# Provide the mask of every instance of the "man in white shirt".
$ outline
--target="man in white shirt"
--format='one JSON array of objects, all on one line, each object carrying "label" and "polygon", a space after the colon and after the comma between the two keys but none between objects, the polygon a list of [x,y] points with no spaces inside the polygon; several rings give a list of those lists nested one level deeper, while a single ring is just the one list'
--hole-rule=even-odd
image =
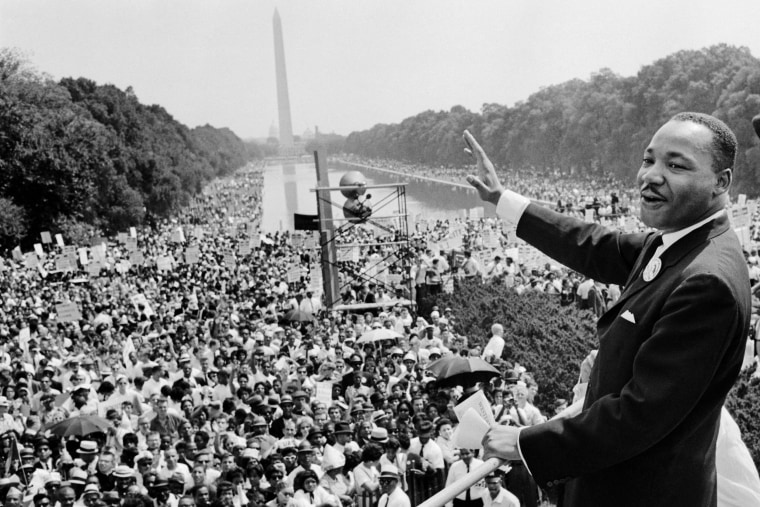
[{"label": "man in white shirt", "polygon": [[520,507],[520,503],[517,497],[502,486],[502,479],[500,475],[494,474],[489,474],[485,480],[486,486],[488,491],[483,497],[483,507]]},{"label": "man in white shirt", "polygon": [[497,278],[505,273],[506,267],[502,262],[502,256],[496,255],[493,262],[489,264],[485,271],[484,275],[484,279],[488,280]]},{"label": "man in white shirt", "polygon": [[152,395],[161,395],[161,388],[164,386],[169,386],[168,382],[163,376],[163,367],[158,363],[152,362],[143,367],[144,371],[150,366],[151,369],[149,375],[151,376],[143,383],[142,394],[145,400],[150,399]]},{"label": "man in white shirt", "polygon": [[[673,507],[716,506],[715,442],[722,404],[739,373],[751,314],[749,278],[741,247],[726,214],[737,155],[736,135],[721,120],[702,113],[685,112],[675,115],[656,132],[645,149],[636,180],[642,222],[658,232],[629,234],[559,214],[502,187],[493,165],[468,131],[464,139],[476,157],[479,175],[467,177],[482,199],[497,205],[497,212],[510,230],[564,265],[593,279],[626,286],[617,303],[603,314],[596,325],[600,349],[590,379],[583,410],[578,416],[520,428],[501,426],[492,428],[483,440],[484,456],[523,462],[541,486],[563,486],[563,506],[603,505],[634,506],[645,504]],[[661,463],[658,473],[651,474],[652,463]]]},{"label": "man in white shirt", "polygon": [[419,423],[419,430],[418,437],[411,439],[408,454],[416,454],[420,456],[422,470],[427,471],[431,469],[444,470],[444,460],[442,451],[438,444],[431,440],[433,430],[433,426],[432,422],[426,420]]},{"label": "man in white shirt", "polygon": [[399,486],[400,473],[397,467],[391,464],[386,464],[382,466],[379,480],[381,489],[383,493],[377,505],[379,507],[412,507],[409,498]]},{"label": "man in white shirt", "polygon": [[504,336],[504,330],[502,325],[498,323],[492,324],[491,331],[492,335],[483,351],[482,358],[486,360],[492,358],[501,359],[505,343]]},{"label": "man in white shirt", "polygon": [[[449,469],[446,481],[446,487],[468,474],[482,464],[482,460],[475,458],[471,449],[459,449],[461,459],[454,462]],[[483,502],[482,498],[485,494],[485,484],[481,481],[471,487],[459,493],[452,501],[447,503],[445,507],[483,507]]]}]

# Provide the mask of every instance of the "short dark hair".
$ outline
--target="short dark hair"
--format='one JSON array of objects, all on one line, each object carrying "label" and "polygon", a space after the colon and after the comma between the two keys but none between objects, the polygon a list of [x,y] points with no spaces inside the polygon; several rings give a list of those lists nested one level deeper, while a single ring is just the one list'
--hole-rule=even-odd
[{"label": "short dark hair", "polygon": [[704,126],[709,129],[712,133],[713,140],[711,148],[713,160],[713,171],[718,172],[728,168],[734,168],[736,160],[737,146],[737,140],[735,135],[731,129],[722,121],[708,114],[693,112],[684,112],[674,115],[670,121],[676,121],[691,122]]},{"label": "short dark hair", "polygon": [[366,443],[362,450],[361,457],[362,462],[373,461],[380,459],[383,454],[382,448],[378,445],[373,443]]}]

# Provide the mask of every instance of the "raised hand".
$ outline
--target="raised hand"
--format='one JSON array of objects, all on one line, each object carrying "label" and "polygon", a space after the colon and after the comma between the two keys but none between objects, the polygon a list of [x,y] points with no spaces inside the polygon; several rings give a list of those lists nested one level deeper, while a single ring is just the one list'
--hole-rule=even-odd
[{"label": "raised hand", "polygon": [[504,188],[498,179],[493,165],[482,148],[469,131],[465,130],[463,134],[463,138],[467,146],[464,150],[475,157],[478,171],[478,175],[468,175],[466,179],[478,192],[482,200],[493,203],[496,206],[504,190]]}]

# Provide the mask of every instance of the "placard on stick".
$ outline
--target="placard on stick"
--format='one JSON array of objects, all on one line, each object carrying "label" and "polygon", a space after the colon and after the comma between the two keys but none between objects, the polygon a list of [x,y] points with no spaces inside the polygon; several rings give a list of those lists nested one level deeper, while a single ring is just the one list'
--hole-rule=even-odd
[{"label": "placard on stick", "polygon": [[81,314],[79,309],[75,302],[65,302],[64,303],[56,304],[56,311],[57,317],[59,322],[75,322],[81,320]]}]

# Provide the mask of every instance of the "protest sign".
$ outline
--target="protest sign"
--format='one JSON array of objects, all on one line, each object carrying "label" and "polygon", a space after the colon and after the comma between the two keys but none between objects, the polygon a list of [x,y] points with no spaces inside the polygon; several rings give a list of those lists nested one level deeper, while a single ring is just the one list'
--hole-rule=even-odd
[{"label": "protest sign", "polygon": [[96,277],[100,274],[100,270],[103,268],[103,264],[99,262],[95,261],[94,261],[88,264],[87,265],[86,269],[91,278],[92,277]]},{"label": "protest sign", "polygon": [[179,226],[171,232],[171,241],[175,243],[184,243],[185,241],[185,237],[184,232],[181,226]]},{"label": "protest sign", "polygon": [[223,264],[233,269],[236,265],[236,261],[234,253],[231,249],[225,249],[222,251],[223,257]]},{"label": "protest sign", "polygon": [[28,252],[23,255],[24,262],[26,267],[30,269],[36,268],[39,262],[37,255],[33,252]]},{"label": "protest sign", "polygon": [[57,318],[59,322],[75,322],[81,320],[81,314],[79,309],[75,302],[65,302],[64,303],[56,304],[55,306],[56,310]]},{"label": "protest sign", "polygon": [[239,255],[244,256],[250,255],[251,251],[251,247],[249,242],[248,241],[244,241],[239,243],[238,247],[238,251]]},{"label": "protest sign", "polygon": [[294,266],[289,269],[287,273],[288,284],[300,282],[302,273],[301,268],[297,266]]},{"label": "protest sign", "polygon": [[320,402],[328,406],[332,405],[332,392],[333,382],[316,382],[316,399]]},{"label": "protest sign", "polygon": [[144,265],[145,260],[144,258],[144,254],[140,251],[134,251],[130,254],[129,259],[130,263],[134,266],[140,266]]},{"label": "protest sign", "polygon": [[53,243],[52,242],[52,240],[51,235],[49,231],[45,231],[41,232],[41,237],[42,243],[47,244]]},{"label": "protest sign", "polygon": [[104,243],[100,243],[100,244],[92,246],[90,249],[91,254],[94,261],[97,261],[105,264],[106,260],[106,248]]},{"label": "protest sign", "polygon": [[167,256],[159,256],[156,260],[156,266],[159,271],[172,271],[173,269],[172,260]]},{"label": "protest sign", "polygon": [[199,245],[191,245],[186,248],[184,255],[185,263],[190,264],[195,264],[199,262],[200,258],[200,250]]},{"label": "protest sign", "polygon": [[63,238],[61,234],[56,234],[55,237],[56,242],[58,246],[62,247],[65,246]]},{"label": "protest sign", "polygon": [[41,258],[45,256],[44,250],[43,249],[42,244],[38,243],[34,243],[34,250],[37,255],[37,256]]}]

